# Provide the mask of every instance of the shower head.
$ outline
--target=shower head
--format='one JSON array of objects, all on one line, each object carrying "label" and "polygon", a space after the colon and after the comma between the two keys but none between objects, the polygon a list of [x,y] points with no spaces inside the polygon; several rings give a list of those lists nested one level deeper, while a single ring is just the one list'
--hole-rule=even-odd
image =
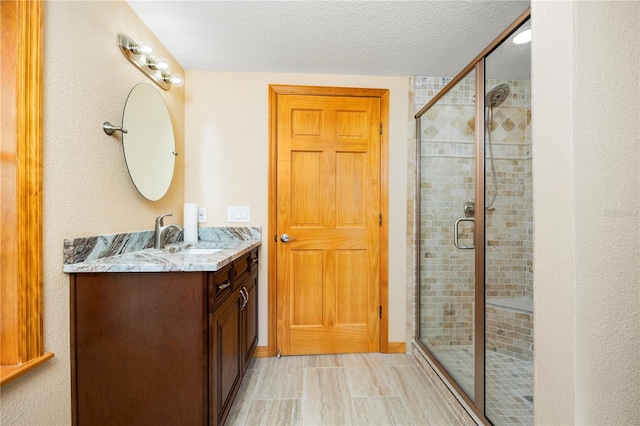
[{"label": "shower head", "polygon": [[503,83],[496,86],[487,93],[485,99],[485,106],[490,108],[494,108],[502,104],[506,100],[510,93],[510,87],[507,83]]}]

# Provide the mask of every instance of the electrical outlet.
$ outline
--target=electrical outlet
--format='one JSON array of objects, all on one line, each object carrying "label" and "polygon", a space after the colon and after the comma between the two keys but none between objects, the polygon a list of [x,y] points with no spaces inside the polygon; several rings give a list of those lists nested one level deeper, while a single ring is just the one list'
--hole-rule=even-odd
[{"label": "electrical outlet", "polygon": [[228,206],[228,222],[250,222],[250,207],[246,206]]},{"label": "electrical outlet", "polygon": [[207,211],[206,207],[199,207],[198,212],[198,223],[203,223],[207,222]]}]

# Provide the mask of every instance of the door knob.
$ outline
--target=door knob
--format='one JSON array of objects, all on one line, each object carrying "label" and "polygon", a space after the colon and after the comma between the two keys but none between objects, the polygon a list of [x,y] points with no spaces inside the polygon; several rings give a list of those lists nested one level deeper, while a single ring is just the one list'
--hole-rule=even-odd
[{"label": "door knob", "polygon": [[289,241],[290,240],[290,236],[289,238],[288,234],[285,233],[280,236],[281,241],[285,243]]}]

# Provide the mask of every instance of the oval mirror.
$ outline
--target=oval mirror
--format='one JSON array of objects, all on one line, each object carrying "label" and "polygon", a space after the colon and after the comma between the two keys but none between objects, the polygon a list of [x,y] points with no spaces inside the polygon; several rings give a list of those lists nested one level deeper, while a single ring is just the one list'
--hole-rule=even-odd
[{"label": "oval mirror", "polygon": [[122,135],[123,146],[126,164],[132,180],[140,194],[152,201],[157,201],[165,195],[171,183],[174,171],[175,161],[175,144],[173,128],[169,112],[162,96],[152,85],[145,83],[140,83],[132,89],[127,99],[123,114],[122,126],[127,132]]}]

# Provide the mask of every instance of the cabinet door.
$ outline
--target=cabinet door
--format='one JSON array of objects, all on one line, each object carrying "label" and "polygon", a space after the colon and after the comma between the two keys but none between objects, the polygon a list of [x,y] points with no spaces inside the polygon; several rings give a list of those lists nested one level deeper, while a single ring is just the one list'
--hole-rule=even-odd
[{"label": "cabinet door", "polygon": [[74,424],[79,426],[94,425],[118,425],[153,426],[163,424],[202,425],[207,423],[207,381],[203,371],[208,362],[207,351],[206,283],[202,273],[99,273],[95,274],[78,274],[72,282],[72,383]]},{"label": "cabinet door", "polygon": [[230,407],[237,384],[241,377],[241,349],[240,334],[241,314],[240,309],[244,300],[241,296],[239,290],[235,290],[231,297],[219,308],[209,315],[211,339],[210,344],[210,366],[209,371],[210,387],[210,424],[222,424]]},{"label": "cabinet door", "polygon": [[258,289],[257,282],[258,277],[256,269],[245,282],[243,286],[248,297],[248,300],[242,312],[242,344],[243,366],[243,373],[247,369],[256,347],[258,338],[258,306],[257,293]]}]

